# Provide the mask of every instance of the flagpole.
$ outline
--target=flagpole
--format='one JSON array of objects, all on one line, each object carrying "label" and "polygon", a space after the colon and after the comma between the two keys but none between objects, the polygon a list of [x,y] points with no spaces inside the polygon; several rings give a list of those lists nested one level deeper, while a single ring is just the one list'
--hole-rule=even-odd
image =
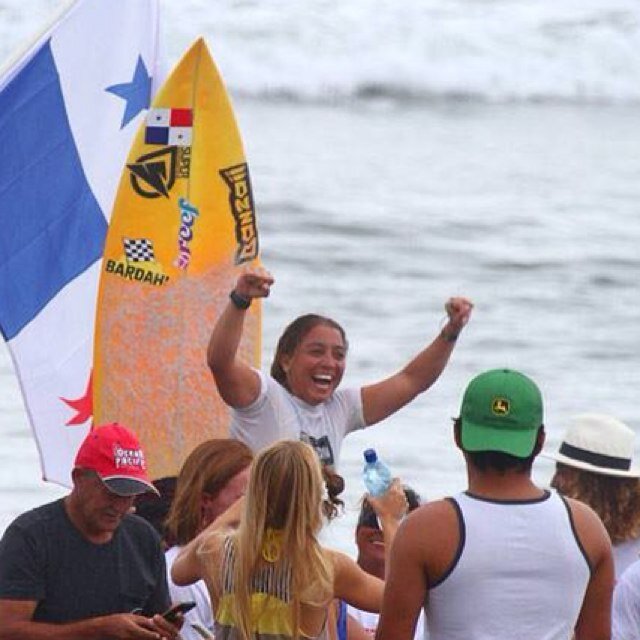
[{"label": "flagpole", "polygon": [[41,41],[55,26],[59,22],[72,10],[73,6],[79,2],[79,0],[67,0],[65,4],[57,11],[52,15],[46,26],[41,29],[30,41],[17,49],[0,68],[0,90],[2,90],[6,84],[3,77],[10,72],[14,66],[18,65],[21,60],[28,58],[30,53],[36,49]]}]

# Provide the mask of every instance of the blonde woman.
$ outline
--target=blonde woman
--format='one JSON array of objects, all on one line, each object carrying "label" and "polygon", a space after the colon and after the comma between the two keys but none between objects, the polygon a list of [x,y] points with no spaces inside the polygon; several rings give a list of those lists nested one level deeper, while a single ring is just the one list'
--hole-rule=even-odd
[{"label": "blonde woman", "polygon": [[[322,525],[322,501],[323,481],[318,457],[310,445],[297,441],[279,441],[261,452],[253,463],[240,526],[236,532],[221,532],[227,521],[235,518],[233,507],[183,549],[173,564],[172,577],[175,584],[187,584],[203,578],[210,593],[216,623],[215,640],[253,640],[267,634],[271,640],[326,638],[327,612],[333,598],[340,598],[363,610],[378,611],[381,604],[384,582],[366,573],[347,555],[321,547],[317,537]],[[370,501],[378,513],[388,550],[401,518],[407,510],[406,499],[399,482],[395,481],[385,496]]]}]

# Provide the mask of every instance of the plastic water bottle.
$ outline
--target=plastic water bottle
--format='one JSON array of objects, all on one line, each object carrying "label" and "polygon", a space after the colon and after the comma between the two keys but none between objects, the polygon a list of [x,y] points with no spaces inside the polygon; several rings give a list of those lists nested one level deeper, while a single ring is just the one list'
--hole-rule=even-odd
[{"label": "plastic water bottle", "polygon": [[376,497],[386,493],[392,482],[392,476],[390,471],[386,465],[379,459],[374,449],[368,449],[364,451],[365,464],[363,471],[363,481],[370,495]]}]

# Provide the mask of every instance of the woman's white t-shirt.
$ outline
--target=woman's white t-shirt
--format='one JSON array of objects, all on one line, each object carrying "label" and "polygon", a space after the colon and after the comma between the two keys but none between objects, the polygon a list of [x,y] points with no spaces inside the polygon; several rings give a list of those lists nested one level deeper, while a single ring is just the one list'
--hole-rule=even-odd
[{"label": "woman's white t-shirt", "polygon": [[256,370],[260,378],[260,392],[256,400],[249,406],[231,410],[230,436],[246,443],[253,451],[257,452],[278,440],[287,439],[301,440],[310,444],[317,452],[323,464],[335,466],[339,459],[342,441],[349,432],[365,427],[360,388],[337,389],[328,400],[317,405],[310,405],[293,395],[270,376]]},{"label": "woman's white t-shirt", "polygon": [[187,586],[179,586],[174,583],[171,577],[171,568],[182,547],[174,546],[167,550],[165,554],[167,573],[167,580],[171,602],[175,604],[193,600],[197,606],[185,614],[185,621],[179,635],[185,640],[202,640],[202,636],[192,628],[190,624],[198,624],[213,634],[214,622],[209,593],[203,579]]}]

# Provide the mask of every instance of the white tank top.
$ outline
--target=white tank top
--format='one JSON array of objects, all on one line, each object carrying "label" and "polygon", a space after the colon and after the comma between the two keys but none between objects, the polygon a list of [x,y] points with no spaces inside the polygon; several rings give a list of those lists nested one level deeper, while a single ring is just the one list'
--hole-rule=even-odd
[{"label": "white tank top", "polygon": [[566,640],[572,636],[590,577],[590,568],[587,557],[576,535],[568,506],[558,495],[546,491],[543,497],[534,501],[496,502],[474,497],[464,493],[451,500],[458,513],[460,536],[458,552],[450,569],[440,582],[430,587],[426,609],[426,616],[431,640],[513,640]]}]

